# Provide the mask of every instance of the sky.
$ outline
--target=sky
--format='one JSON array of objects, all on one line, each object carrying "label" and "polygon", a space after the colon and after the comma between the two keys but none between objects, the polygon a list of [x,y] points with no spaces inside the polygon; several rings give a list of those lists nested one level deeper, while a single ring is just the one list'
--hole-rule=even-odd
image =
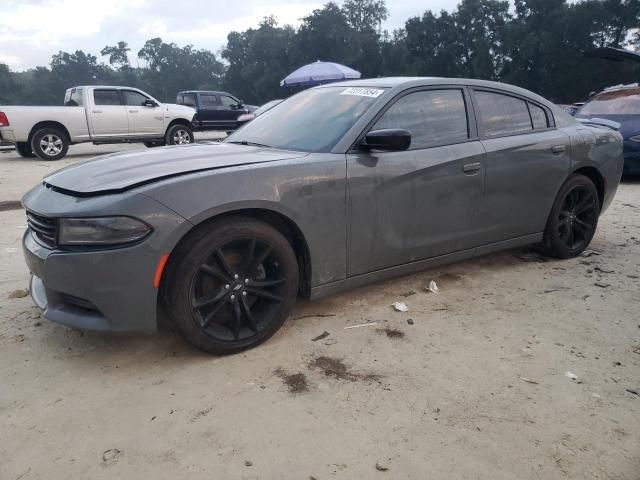
[{"label": "sky", "polygon": [[[6,63],[15,72],[41,65],[49,65],[52,55],[61,50],[68,51],[82,50],[93,54],[106,63],[107,59],[98,54],[105,45],[114,45],[119,41],[127,41],[133,53],[131,60],[135,66],[137,52],[148,38],[160,37],[166,42],[174,42],[181,46],[188,44],[218,52],[226,43],[226,35],[232,31],[241,31],[257,26],[261,18],[273,14],[281,24],[299,25],[301,18],[329,1],[297,0],[242,0],[234,2],[221,0],[0,0],[0,63]],[[421,15],[427,9],[435,11],[454,9],[459,0],[386,0],[390,18],[383,24],[383,29],[391,30],[402,27],[407,18]]]}]

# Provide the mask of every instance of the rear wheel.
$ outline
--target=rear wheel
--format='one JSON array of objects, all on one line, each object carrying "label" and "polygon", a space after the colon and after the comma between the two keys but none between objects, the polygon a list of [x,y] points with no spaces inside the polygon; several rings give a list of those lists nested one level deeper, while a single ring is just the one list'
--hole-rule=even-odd
[{"label": "rear wheel", "polygon": [[47,161],[58,160],[64,157],[68,150],[69,142],[65,134],[55,128],[46,127],[36,132],[33,136],[31,142],[31,147],[34,154],[39,158]]},{"label": "rear wheel", "polygon": [[594,236],[598,221],[600,210],[600,203],[597,190],[593,182],[587,176],[576,174],[570,177],[561,188],[557,196],[551,211],[544,234],[543,247],[544,254],[558,258],[568,258],[577,256],[585,250]]},{"label": "rear wheel", "polygon": [[287,240],[277,231],[265,223],[245,217],[231,217],[210,224],[195,231],[180,244],[172,255],[163,284],[163,297],[170,317],[177,328],[188,341],[203,351],[220,354],[232,353],[258,345],[272,336],[284,323],[296,298],[298,286],[298,267],[295,255]]},{"label": "rear wheel", "polygon": [[168,129],[166,135],[165,140],[167,145],[178,145],[189,144],[194,142],[194,137],[193,132],[191,128],[184,124],[175,124]]},{"label": "rear wheel", "polygon": [[35,157],[35,155],[32,149],[30,144],[27,142],[18,142],[16,145],[16,150],[20,156],[24,157],[25,158],[31,158]]}]

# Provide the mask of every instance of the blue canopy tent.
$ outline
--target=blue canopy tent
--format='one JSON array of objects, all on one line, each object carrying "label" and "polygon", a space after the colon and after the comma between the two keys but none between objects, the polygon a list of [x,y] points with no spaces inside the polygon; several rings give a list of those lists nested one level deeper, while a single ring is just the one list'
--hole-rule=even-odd
[{"label": "blue canopy tent", "polygon": [[318,61],[299,68],[290,74],[279,83],[281,87],[311,86],[334,82],[351,79],[359,79],[362,73],[343,65],[331,62],[322,62]]}]

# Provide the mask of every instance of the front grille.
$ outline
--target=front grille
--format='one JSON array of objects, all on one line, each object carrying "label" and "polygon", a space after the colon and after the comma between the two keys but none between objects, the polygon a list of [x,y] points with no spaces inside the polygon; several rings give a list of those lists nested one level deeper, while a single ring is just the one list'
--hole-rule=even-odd
[{"label": "front grille", "polygon": [[27,223],[29,227],[34,233],[37,239],[46,246],[51,247],[55,247],[57,243],[57,223],[55,219],[49,218],[34,214],[34,213],[27,211]]}]

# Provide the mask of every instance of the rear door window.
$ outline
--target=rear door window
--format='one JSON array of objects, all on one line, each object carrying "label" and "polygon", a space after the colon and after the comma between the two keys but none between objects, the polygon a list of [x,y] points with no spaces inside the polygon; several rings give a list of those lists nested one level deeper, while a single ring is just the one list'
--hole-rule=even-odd
[{"label": "rear door window", "polygon": [[391,106],[376,123],[373,129],[404,129],[410,132],[412,137],[410,149],[413,150],[438,145],[455,143],[467,140],[469,136],[466,108],[462,90],[458,89],[443,89],[413,92],[404,96]]},{"label": "rear door window", "polygon": [[483,131],[486,136],[497,136],[521,133],[527,132],[533,130],[532,121],[525,101],[505,94],[483,91],[475,91],[474,94],[479,112],[478,112]]},{"label": "rear door window", "polygon": [[94,102],[95,105],[101,105],[105,106],[112,105],[121,105],[120,96],[118,90],[93,90]]},{"label": "rear door window", "polygon": [[186,106],[192,107],[196,107],[195,96],[192,94],[184,94],[182,104]]}]

